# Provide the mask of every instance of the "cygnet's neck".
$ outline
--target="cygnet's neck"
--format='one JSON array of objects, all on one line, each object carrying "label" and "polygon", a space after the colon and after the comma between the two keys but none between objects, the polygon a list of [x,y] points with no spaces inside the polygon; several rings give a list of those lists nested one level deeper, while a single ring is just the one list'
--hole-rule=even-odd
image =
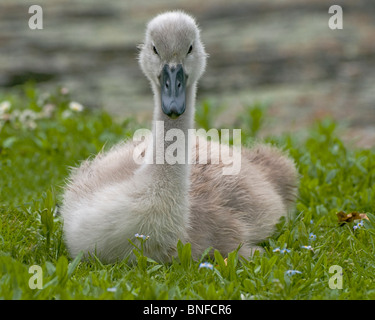
[{"label": "cygnet's neck", "polygon": [[[147,148],[146,155],[147,163],[153,163],[146,166],[148,173],[153,176],[153,180],[160,181],[169,181],[176,191],[187,192],[189,185],[189,177],[190,171],[188,157],[192,148],[192,139],[189,139],[189,129],[194,129],[195,102],[196,86],[197,85],[193,84],[186,87],[186,107],[185,112],[176,119],[172,119],[163,113],[161,106],[161,101],[160,88],[153,86],[154,98],[154,108],[152,134],[153,134],[153,145]],[[168,153],[173,158],[178,159],[178,162],[171,164],[170,158],[168,158]],[[171,155],[171,150],[176,151]]]}]

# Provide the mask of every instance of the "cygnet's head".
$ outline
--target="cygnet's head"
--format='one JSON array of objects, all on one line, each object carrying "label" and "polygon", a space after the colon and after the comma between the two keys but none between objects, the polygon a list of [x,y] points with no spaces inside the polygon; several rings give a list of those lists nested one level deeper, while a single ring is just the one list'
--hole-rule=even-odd
[{"label": "cygnet's head", "polygon": [[154,90],[159,90],[161,95],[161,104],[163,112],[171,118],[176,118],[185,112],[186,104],[186,89],[190,86],[194,86],[203,73],[206,65],[206,59],[207,55],[202,44],[198,27],[194,19],[190,16],[180,11],[163,13],[157,16],[148,23],[144,42],[140,47],[139,62],[142,70],[151,82],[153,86]]}]

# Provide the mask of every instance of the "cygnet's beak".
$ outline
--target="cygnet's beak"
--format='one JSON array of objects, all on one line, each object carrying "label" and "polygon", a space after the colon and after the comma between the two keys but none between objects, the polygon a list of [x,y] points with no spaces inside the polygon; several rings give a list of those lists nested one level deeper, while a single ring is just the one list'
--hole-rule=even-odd
[{"label": "cygnet's beak", "polygon": [[163,68],[161,74],[160,80],[161,88],[161,104],[163,112],[168,116],[173,119],[177,118],[184,113],[186,106],[186,94],[185,96],[186,77],[182,65],[180,64],[171,67],[166,64]]}]

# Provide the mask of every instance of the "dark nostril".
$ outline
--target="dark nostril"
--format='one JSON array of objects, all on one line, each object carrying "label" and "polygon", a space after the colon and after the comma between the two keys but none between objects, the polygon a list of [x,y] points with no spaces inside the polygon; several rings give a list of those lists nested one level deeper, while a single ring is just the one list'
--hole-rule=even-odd
[{"label": "dark nostril", "polygon": [[178,82],[178,88],[182,87],[181,86],[181,82]]},{"label": "dark nostril", "polygon": [[169,88],[169,85],[167,81],[165,85],[166,85],[166,88]]}]

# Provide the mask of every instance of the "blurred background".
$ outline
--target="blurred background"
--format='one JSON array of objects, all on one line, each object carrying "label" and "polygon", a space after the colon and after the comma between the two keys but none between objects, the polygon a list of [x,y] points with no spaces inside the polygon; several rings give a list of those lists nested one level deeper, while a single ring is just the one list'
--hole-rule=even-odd
[{"label": "blurred background", "polygon": [[[157,14],[170,9],[181,9],[193,15],[200,25],[202,39],[210,56],[206,72],[200,82],[197,102],[210,101],[215,105],[227,107],[218,117],[223,123],[231,121],[246,106],[256,102],[266,106],[267,113],[273,120],[266,129],[273,134],[288,131],[298,132],[312,124],[315,120],[330,117],[337,120],[344,127],[343,138],[361,147],[369,148],[375,146],[375,0],[348,0],[342,1],[312,0],[243,0],[225,1],[221,0],[153,1],[146,0],[114,1],[88,0],[77,1],[59,0],[30,1],[20,0],[1,0],[0,9],[0,92],[5,92],[32,79],[43,90],[54,90],[57,85],[68,89],[73,99],[90,108],[104,108],[118,117],[132,116],[140,121],[150,120],[152,115],[152,96],[148,82],[140,71],[137,60],[137,44],[142,42],[146,23]],[[333,3],[343,7],[343,30],[331,30],[328,26],[330,15],[327,10]],[[39,4],[43,9],[43,30],[29,30],[28,23],[31,14],[27,11],[32,4]]]}]

